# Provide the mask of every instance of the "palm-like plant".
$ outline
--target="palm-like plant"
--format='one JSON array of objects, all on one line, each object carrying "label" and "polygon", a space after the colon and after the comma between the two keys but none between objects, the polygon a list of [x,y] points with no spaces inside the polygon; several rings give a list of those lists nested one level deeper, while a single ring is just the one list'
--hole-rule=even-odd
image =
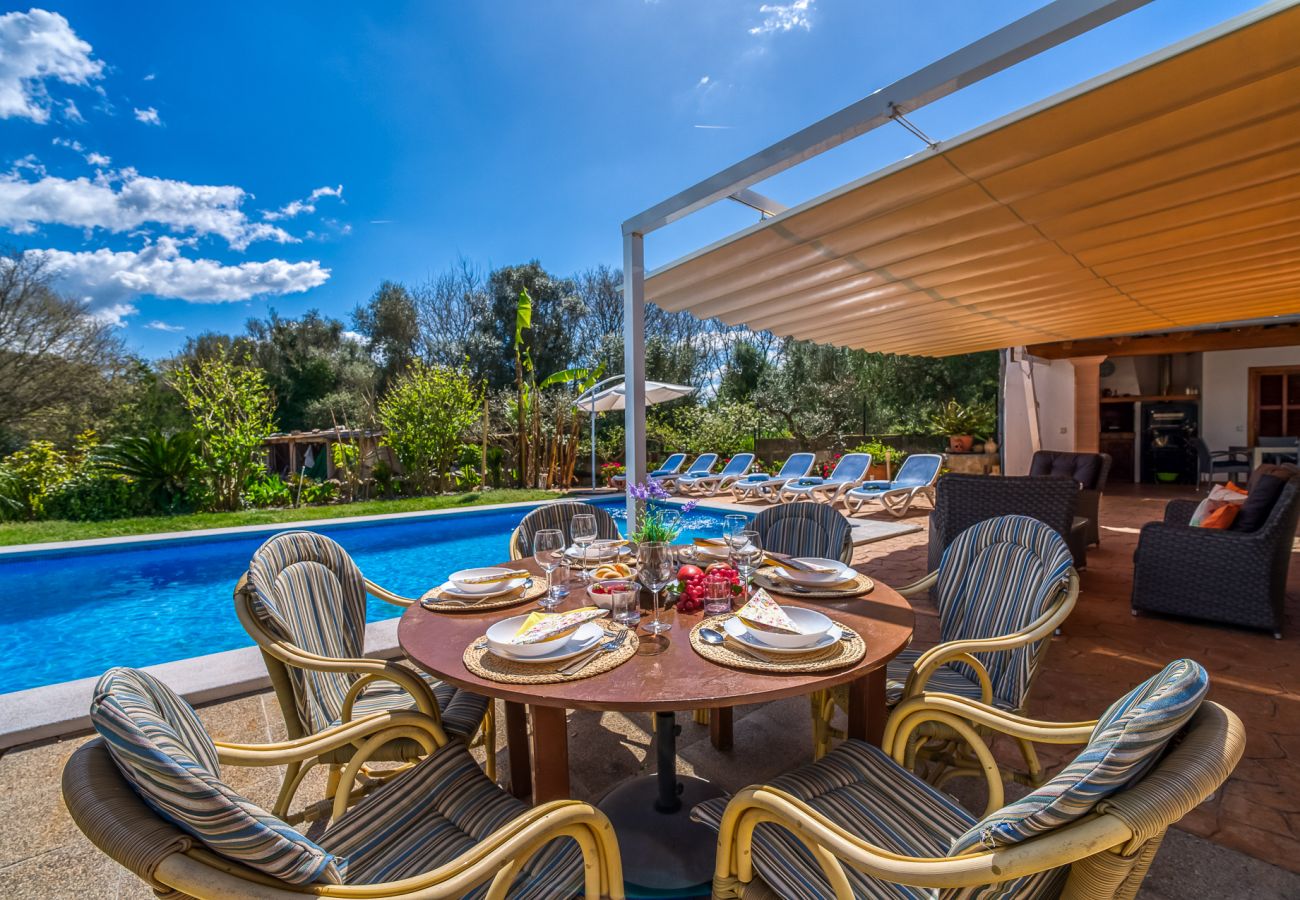
[{"label": "palm-like plant", "polygon": [[96,461],[104,470],[128,477],[133,480],[159,510],[168,511],[173,510],[185,494],[196,465],[195,449],[196,437],[193,432],[179,432],[170,436],[155,432],[151,434],[124,437],[102,447],[97,454]]}]

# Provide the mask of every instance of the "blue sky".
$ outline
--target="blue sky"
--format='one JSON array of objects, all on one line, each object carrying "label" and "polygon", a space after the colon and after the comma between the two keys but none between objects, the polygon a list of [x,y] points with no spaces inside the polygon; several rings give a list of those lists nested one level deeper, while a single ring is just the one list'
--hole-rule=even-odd
[{"label": "blue sky", "polygon": [[[0,244],[44,252],[64,291],[87,299],[97,314],[120,324],[130,345],[148,357],[164,355],[204,329],[240,330],[245,319],[272,308],[292,316],[314,307],[342,319],[385,278],[419,282],[463,255],[485,267],[537,259],[558,275],[621,260],[620,223],[626,218],[826,114],[1031,11],[1042,3],[953,0],[663,0],[505,1],[481,3],[306,3],[232,4],[59,2],[0,8]],[[942,140],[1256,6],[1244,0],[1158,0],[1141,10],[912,115],[913,122]],[[902,127],[884,128],[757,187],[787,205],[807,199],[922,148]],[[652,267],[753,222],[754,212],[721,204],[649,237],[646,258]]]}]

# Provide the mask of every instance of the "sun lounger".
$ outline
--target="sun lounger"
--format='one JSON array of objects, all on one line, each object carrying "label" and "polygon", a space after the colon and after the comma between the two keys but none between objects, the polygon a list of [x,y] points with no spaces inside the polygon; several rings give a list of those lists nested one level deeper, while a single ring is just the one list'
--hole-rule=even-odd
[{"label": "sun lounger", "polygon": [[815,461],[815,454],[808,452],[801,452],[790,455],[778,474],[751,474],[734,482],[731,486],[732,494],[738,501],[753,498],[765,498],[772,502],[777,502],[777,494],[780,488],[792,481],[807,477]]},{"label": "sun lounger", "polygon": [[[687,455],[683,453],[674,453],[657,469],[649,473],[649,478],[655,479],[678,475]],[[612,487],[622,489],[626,483],[626,474],[611,476],[610,482]]]},{"label": "sun lounger", "polygon": [[792,481],[783,486],[778,493],[779,499],[784,502],[802,499],[829,502],[833,505],[846,492],[864,481],[868,474],[872,458],[871,453],[850,453],[841,457],[834,470],[828,478],[808,477]]},{"label": "sun lounger", "polygon": [[744,477],[753,464],[755,457],[754,453],[740,453],[733,456],[719,474],[715,475],[708,474],[695,476],[689,475],[678,478],[677,489],[684,493],[696,493],[704,495],[714,495],[728,488],[736,481]]},{"label": "sun lounger", "polygon": [[705,453],[697,457],[687,469],[685,473],[672,473],[662,476],[654,476],[652,479],[667,490],[672,490],[679,479],[691,476],[699,476],[708,474],[717,461],[718,457],[717,453]]},{"label": "sun lounger", "polygon": [[907,457],[892,481],[869,481],[843,494],[845,509],[857,513],[865,503],[879,502],[883,508],[898,517],[905,515],[916,498],[924,495],[933,506],[934,500],[934,485],[942,467],[943,457],[939,454],[914,454]]}]

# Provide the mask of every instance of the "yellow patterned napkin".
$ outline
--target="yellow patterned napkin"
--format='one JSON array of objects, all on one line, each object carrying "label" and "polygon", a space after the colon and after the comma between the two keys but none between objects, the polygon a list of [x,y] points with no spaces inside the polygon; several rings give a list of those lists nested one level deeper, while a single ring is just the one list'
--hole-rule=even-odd
[{"label": "yellow patterned napkin", "polygon": [[606,615],[608,611],[592,606],[557,614],[535,611],[528,616],[511,640],[512,644],[534,644],[566,637],[587,621]]},{"label": "yellow patterned napkin", "polygon": [[747,626],[757,629],[789,634],[801,634],[802,632],[779,605],[771,597],[766,591],[760,588],[736,614]]}]

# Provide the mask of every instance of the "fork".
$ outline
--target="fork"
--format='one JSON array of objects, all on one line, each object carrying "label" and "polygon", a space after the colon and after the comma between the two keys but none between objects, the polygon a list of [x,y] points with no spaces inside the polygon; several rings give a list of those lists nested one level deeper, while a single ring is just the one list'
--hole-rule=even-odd
[{"label": "fork", "polygon": [[625,633],[603,643],[586,655],[558,670],[561,675],[572,676],[578,674],[588,665],[603,653],[612,652],[620,646],[625,637]]}]

